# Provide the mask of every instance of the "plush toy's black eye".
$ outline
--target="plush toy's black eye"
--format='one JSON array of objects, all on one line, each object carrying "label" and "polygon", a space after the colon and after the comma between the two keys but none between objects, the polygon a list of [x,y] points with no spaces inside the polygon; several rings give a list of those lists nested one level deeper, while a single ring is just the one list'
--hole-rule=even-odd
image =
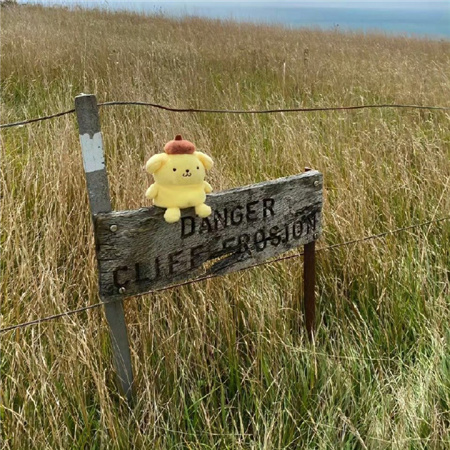
[{"label": "plush toy's black eye", "polygon": [[199,166],[197,166],[197,170],[199,170]]},{"label": "plush toy's black eye", "polygon": [[177,169],[175,168],[173,168],[174,173]]}]

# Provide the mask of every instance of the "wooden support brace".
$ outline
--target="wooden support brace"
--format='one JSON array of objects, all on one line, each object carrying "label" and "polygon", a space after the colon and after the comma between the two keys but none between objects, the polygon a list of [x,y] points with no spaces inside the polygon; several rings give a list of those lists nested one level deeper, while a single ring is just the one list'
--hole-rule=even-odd
[{"label": "wooden support brace", "polygon": [[[92,217],[99,213],[107,213],[112,210],[110,201],[108,179],[105,164],[97,101],[94,95],[81,94],[75,98],[75,108],[78,122],[84,169],[85,173]],[[131,402],[133,387],[133,377],[130,352],[125,318],[122,301],[117,301],[113,303],[105,303],[105,312],[110,331],[114,363],[120,387],[123,393]],[[109,302],[109,297],[101,296],[103,302]]]}]

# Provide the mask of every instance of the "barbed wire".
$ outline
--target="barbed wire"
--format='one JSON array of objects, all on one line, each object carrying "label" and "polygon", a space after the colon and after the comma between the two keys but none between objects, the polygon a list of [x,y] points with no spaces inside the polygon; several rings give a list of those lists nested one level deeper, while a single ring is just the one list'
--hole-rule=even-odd
[{"label": "barbed wire", "polygon": [[[176,284],[152,290],[144,293],[140,293],[133,296],[122,299],[116,299],[111,301],[101,302],[71,310],[61,313],[6,327],[0,329],[0,333],[2,333],[54,320],[90,310],[115,302],[128,300],[160,292],[194,284],[211,279],[219,277],[219,274],[210,274]],[[316,249],[316,253],[327,250],[333,250],[342,247],[356,244],[366,242],[370,240],[380,239],[386,236],[418,228],[448,220],[450,219],[450,215],[436,219],[430,220],[416,224],[411,225],[356,239]],[[236,271],[240,272],[258,267],[301,257],[305,253],[301,252],[254,264]]]},{"label": "barbed wire", "polygon": [[[265,114],[280,113],[303,112],[319,112],[342,111],[381,108],[394,108],[432,110],[440,110],[445,111],[450,110],[450,107],[416,105],[396,104],[382,104],[347,106],[319,107],[301,108],[264,109],[258,110],[240,110],[218,109],[188,108],[177,108],[149,102],[135,101],[112,101],[108,102],[97,103],[99,107],[108,106],[130,105],[135,106],[146,106],[168,111],[180,113],[203,113],[226,114]],[[69,110],[46,116],[10,123],[0,124],[0,129],[14,127],[51,119],[74,113],[75,109]]]}]

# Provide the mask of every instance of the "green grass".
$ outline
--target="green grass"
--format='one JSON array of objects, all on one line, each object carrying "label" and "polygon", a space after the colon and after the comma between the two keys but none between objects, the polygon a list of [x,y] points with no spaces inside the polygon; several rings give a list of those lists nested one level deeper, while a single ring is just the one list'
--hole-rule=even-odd
[{"label": "green grass", "polygon": [[[116,390],[107,325],[100,309],[1,335],[1,398],[2,446],[10,449],[35,448],[275,449],[286,448],[325,449],[444,449],[450,446],[450,224],[441,222],[379,240],[317,253],[317,334],[313,345],[296,328],[305,324],[295,308],[302,296],[302,260],[288,261],[125,302],[137,395],[131,408]],[[283,28],[188,18],[173,20],[158,16],[24,6],[1,8],[1,123],[5,123],[71,109],[79,92],[96,93],[98,101],[142,100],[178,107],[250,109],[390,103],[447,105],[450,97],[450,42]],[[448,112],[386,109],[348,112],[248,115],[177,114],[149,108],[120,106],[100,109],[113,208],[132,209],[147,205],[143,195],[151,180],[141,169],[146,160],[179,132],[216,160],[209,179],[215,191],[303,172],[305,165],[322,171],[325,182],[324,232],[318,247],[325,246],[444,216],[450,212],[450,118]],[[2,327],[98,302],[95,252],[75,117],[71,115],[37,124],[2,130],[1,188],[2,192],[1,260]]]}]

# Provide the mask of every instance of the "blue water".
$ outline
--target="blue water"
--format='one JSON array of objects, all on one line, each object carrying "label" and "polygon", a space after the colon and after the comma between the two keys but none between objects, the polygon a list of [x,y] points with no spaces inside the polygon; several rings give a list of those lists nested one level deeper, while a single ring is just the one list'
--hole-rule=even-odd
[{"label": "blue water", "polygon": [[45,1],[31,1],[27,3],[62,4],[68,6],[80,4],[86,7],[98,7],[114,10],[123,9],[152,14],[162,14],[178,17],[189,15],[219,19],[271,24],[280,24],[290,27],[306,27],[370,32],[375,31],[394,34],[428,36],[426,37],[450,39],[450,0],[442,0],[433,2],[425,1],[392,1],[388,2],[358,1],[320,1],[316,2],[281,0],[277,2],[267,1],[240,2],[228,1],[203,2],[199,1],[123,1],[107,0],[99,1],[53,0]]}]

